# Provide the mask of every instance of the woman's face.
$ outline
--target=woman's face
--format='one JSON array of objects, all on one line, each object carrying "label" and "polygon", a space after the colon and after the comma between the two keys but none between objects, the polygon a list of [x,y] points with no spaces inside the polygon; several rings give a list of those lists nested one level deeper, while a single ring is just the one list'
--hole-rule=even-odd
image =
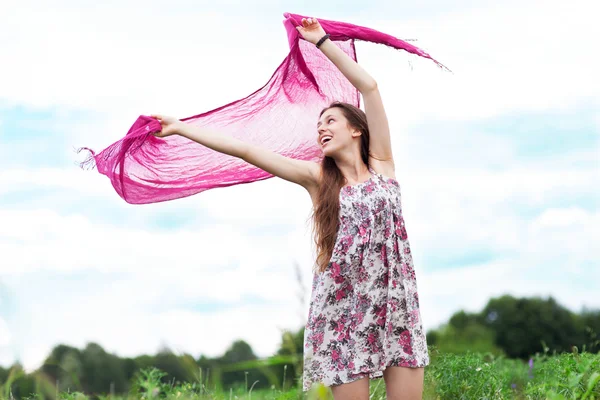
[{"label": "woman's face", "polygon": [[333,107],[326,110],[319,119],[317,126],[318,132],[317,142],[322,150],[324,155],[330,157],[341,149],[349,146],[352,141],[352,129],[348,126],[348,122],[343,113],[342,109],[335,107]]}]

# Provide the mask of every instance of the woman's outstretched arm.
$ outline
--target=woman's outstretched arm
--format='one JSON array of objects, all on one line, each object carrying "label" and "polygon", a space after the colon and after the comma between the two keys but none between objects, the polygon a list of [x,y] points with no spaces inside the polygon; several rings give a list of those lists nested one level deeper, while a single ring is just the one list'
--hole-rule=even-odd
[{"label": "woman's outstretched arm", "polygon": [[158,137],[164,137],[176,134],[187,138],[216,151],[239,158],[267,172],[286,180],[304,186],[312,196],[318,186],[319,165],[313,162],[289,158],[255,145],[250,144],[229,136],[220,134],[207,129],[187,124],[173,117],[154,114],[150,116],[161,122],[162,131],[154,134]]},{"label": "woman's outstretched arm", "polygon": [[[321,44],[320,49],[328,58],[363,96],[370,135],[370,153],[376,160],[383,161],[393,169],[393,162],[389,127],[387,117],[376,81],[356,62],[330,40],[326,40]],[[302,26],[296,27],[304,39],[315,45],[326,33],[316,19],[302,19]]]}]

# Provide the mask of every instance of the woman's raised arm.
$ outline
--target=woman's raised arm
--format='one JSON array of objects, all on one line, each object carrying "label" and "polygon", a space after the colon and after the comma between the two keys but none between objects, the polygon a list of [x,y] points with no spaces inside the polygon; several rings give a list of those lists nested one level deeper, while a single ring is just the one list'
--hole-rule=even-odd
[{"label": "woman's raised arm", "polygon": [[[391,167],[392,171],[382,171],[388,174],[393,173],[393,161],[389,126],[387,117],[376,81],[356,62],[330,40],[325,40],[319,47],[322,52],[340,71],[348,80],[363,96],[370,136],[370,147],[369,151],[372,158],[385,165],[385,170]],[[313,18],[308,19],[302,19],[302,26],[298,26],[297,29],[304,39],[316,45],[326,33],[317,20]]]},{"label": "woman's raised arm", "polygon": [[217,133],[207,129],[187,124],[172,117],[157,115],[150,115],[161,122],[162,131],[154,134],[158,137],[164,137],[176,134],[187,138],[216,151],[239,158],[267,172],[286,180],[304,186],[312,196],[318,186],[319,165],[313,162],[289,158],[255,145],[249,144],[235,138]]}]

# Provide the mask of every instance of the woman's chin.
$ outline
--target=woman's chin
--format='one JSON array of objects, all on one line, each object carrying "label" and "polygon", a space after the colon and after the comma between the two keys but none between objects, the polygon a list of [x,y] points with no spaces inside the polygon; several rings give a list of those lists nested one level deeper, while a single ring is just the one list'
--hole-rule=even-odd
[{"label": "woman's chin", "polygon": [[331,149],[326,146],[323,148],[322,149],[323,155],[328,157],[332,157],[333,153],[332,149]]}]

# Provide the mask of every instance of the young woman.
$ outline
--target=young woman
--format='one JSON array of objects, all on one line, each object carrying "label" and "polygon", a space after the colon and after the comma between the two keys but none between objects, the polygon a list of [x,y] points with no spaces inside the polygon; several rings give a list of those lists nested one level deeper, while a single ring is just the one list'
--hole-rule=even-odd
[{"label": "young woman", "polygon": [[324,154],[321,164],[288,158],[254,145],[186,124],[172,117],[151,115],[160,121],[163,130],[155,135],[161,137],[179,134],[214,150],[240,158],[276,176],[303,186],[310,194],[313,204],[314,229],[317,254],[308,321],[305,332],[304,360],[304,391],[318,381],[331,388],[335,399],[369,399],[369,379],[384,377],[388,399],[422,399],[424,368],[429,362],[426,340],[421,321],[415,273],[401,207],[400,187],[396,180],[388,123],[376,82],[351,58],[325,37],[326,33],[316,19],[308,18],[297,28],[303,38],[319,47],[363,96],[366,113],[350,104],[335,102],[322,111],[318,119],[316,139]]}]

